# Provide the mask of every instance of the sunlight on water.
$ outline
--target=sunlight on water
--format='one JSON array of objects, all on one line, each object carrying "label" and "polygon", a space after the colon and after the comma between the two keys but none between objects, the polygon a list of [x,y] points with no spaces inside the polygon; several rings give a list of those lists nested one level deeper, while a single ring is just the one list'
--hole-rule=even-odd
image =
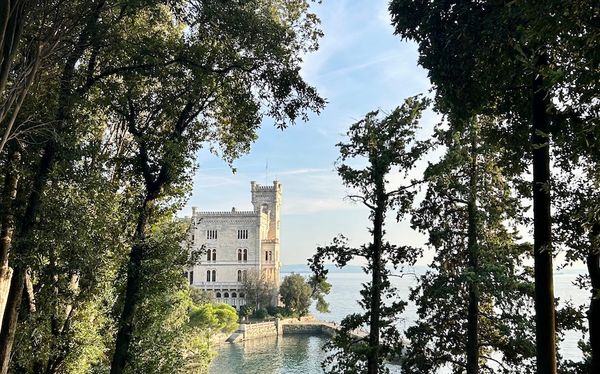
[{"label": "sunlight on water", "polygon": [[[232,344],[226,344],[218,349],[218,354],[211,368],[211,373],[218,374],[260,374],[283,373],[288,374],[300,373],[304,374],[321,373],[320,362],[327,356],[322,347],[326,341],[326,337],[322,336],[294,335],[287,335],[281,338],[273,337]],[[367,281],[367,276],[362,273],[329,273],[329,281],[332,285],[332,293],[326,298],[330,304],[331,313],[325,314],[318,313],[315,309],[311,311],[318,319],[339,322],[345,315],[361,311],[356,301],[360,296],[361,283]],[[588,293],[578,289],[571,284],[577,275],[575,271],[556,273],[555,278],[555,289],[556,295],[563,302],[569,299],[576,304],[588,303]],[[576,334],[568,334],[560,346],[561,354],[575,360],[580,360],[581,354],[576,343],[580,337]],[[392,278],[392,282],[397,289],[399,297],[407,301],[408,291],[415,283],[415,278],[410,276],[402,278]],[[416,310],[414,304],[409,304],[397,326],[402,330],[409,326],[416,318]],[[397,366],[390,367],[392,373],[401,373]]]}]

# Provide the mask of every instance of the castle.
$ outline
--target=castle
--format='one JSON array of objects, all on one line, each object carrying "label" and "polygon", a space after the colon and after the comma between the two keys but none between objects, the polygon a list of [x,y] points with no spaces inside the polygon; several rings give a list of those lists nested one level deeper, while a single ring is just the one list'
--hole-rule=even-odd
[{"label": "castle", "polygon": [[230,211],[212,212],[202,212],[192,207],[191,227],[188,237],[192,250],[200,250],[204,246],[199,263],[185,273],[191,285],[213,293],[216,301],[225,303],[238,308],[246,303],[242,285],[244,280],[252,273],[258,274],[278,290],[280,281],[280,213],[282,186],[278,181],[274,181],[272,186],[263,186],[251,181],[251,201],[254,209],[250,211],[239,211],[234,208]]}]

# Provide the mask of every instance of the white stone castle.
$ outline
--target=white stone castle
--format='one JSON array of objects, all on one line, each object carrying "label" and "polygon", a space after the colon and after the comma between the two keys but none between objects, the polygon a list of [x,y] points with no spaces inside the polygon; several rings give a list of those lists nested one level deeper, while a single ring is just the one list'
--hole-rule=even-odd
[{"label": "white stone castle", "polygon": [[186,272],[190,284],[213,293],[217,302],[222,302],[238,308],[246,303],[242,283],[249,274],[254,273],[271,283],[278,289],[280,281],[280,211],[282,186],[278,181],[274,181],[272,186],[263,186],[251,181],[251,199],[254,209],[250,211],[239,211],[234,208],[230,211],[212,212],[202,212],[192,207],[191,227],[189,237],[192,250],[200,250],[203,245],[205,249],[199,263]]}]

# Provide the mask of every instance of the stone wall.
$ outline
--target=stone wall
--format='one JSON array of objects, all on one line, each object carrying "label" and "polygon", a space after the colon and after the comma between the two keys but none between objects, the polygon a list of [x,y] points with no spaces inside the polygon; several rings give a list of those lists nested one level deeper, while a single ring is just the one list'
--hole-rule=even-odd
[{"label": "stone wall", "polygon": [[[233,335],[229,337],[229,341],[243,341],[272,336],[280,336],[290,334],[303,334],[318,335],[323,334],[331,337],[337,333],[339,326],[333,323],[315,320],[311,315],[298,320],[297,318],[291,318],[258,323],[240,324],[238,329]],[[350,334],[357,338],[364,336],[363,333]]]},{"label": "stone wall", "polygon": [[277,336],[282,334],[281,323],[280,325],[279,320],[270,321],[259,323],[245,324],[241,324],[238,331],[242,333],[243,340],[247,340],[265,337],[272,336]]}]

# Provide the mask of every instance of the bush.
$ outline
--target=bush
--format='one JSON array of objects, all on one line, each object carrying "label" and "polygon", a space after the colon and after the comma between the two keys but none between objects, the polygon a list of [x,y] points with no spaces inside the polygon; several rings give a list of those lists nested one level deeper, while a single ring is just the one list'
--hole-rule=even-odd
[{"label": "bush", "polygon": [[240,307],[239,313],[240,317],[249,317],[253,315],[255,311],[254,307],[251,305],[244,305]]},{"label": "bush", "polygon": [[266,309],[262,308],[257,310],[253,313],[252,317],[258,319],[264,319],[268,317],[268,313]]}]

